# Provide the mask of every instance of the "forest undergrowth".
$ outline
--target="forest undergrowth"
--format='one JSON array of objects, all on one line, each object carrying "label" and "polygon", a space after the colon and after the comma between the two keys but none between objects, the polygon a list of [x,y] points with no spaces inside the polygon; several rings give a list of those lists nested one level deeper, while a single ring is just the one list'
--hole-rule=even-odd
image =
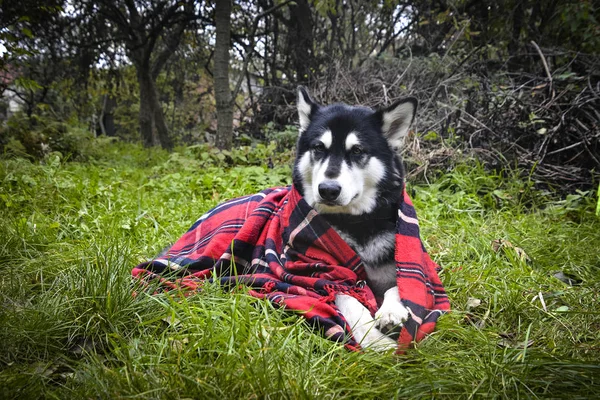
[{"label": "forest undergrowth", "polygon": [[578,191],[565,197],[537,189],[522,171],[490,172],[476,161],[467,159],[429,183],[409,182],[409,190],[419,215],[422,237],[433,259],[442,266],[441,278],[451,299],[452,312],[441,318],[435,333],[405,354],[352,353],[312,332],[299,316],[280,310],[237,289],[232,294],[209,284],[202,293],[184,298],[170,294],[132,296],[131,269],[176,240],[203,212],[226,199],[291,182],[292,152],[276,153],[274,144],[220,153],[203,146],[181,147],[172,153],[125,144],[98,141],[94,146],[97,154],[86,162],[71,162],[55,152],[40,163],[12,156],[0,162],[0,398],[15,398],[395,398],[462,397],[485,396],[514,399],[522,397],[587,398],[600,391],[600,218],[595,215],[596,193]]}]

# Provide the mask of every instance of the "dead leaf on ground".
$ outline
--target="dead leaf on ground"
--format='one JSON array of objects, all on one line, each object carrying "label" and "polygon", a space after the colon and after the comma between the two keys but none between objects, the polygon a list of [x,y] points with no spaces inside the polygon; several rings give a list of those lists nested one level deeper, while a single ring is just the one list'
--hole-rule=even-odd
[{"label": "dead leaf on ground", "polygon": [[[502,239],[494,239],[496,240],[492,240],[491,244],[494,252],[498,252],[503,246],[506,241]],[[509,244],[511,243],[509,242],[508,242]],[[511,245],[512,247],[512,244]]]},{"label": "dead leaf on ground", "polygon": [[59,366],[58,365],[51,363],[39,362],[35,364],[34,373],[34,374],[38,375],[42,375],[46,377],[50,376],[57,370]]},{"label": "dead leaf on ground", "polygon": [[516,343],[504,338],[501,338],[498,343],[498,346],[504,348],[521,349],[530,348],[534,344],[534,340],[531,339],[526,342],[525,341]]},{"label": "dead leaf on ground", "polygon": [[515,341],[515,334],[505,333],[499,333],[500,339],[498,342],[498,346],[504,348],[521,349],[530,348],[534,344],[534,340],[530,339],[526,341]]},{"label": "dead leaf on ground", "polygon": [[73,345],[68,349],[71,353],[77,356],[80,356],[86,353],[96,353],[102,351],[102,343],[99,342],[87,337],[80,337],[75,340]]},{"label": "dead leaf on ground", "polygon": [[497,253],[502,249],[512,249],[520,260],[530,264],[532,261],[525,251],[521,248],[513,245],[510,241],[503,239],[496,239],[491,242],[492,250]]},{"label": "dead leaf on ground", "polygon": [[472,298],[472,297],[467,300],[466,308],[468,309],[472,309],[478,307],[480,304],[481,306],[481,300],[476,298]]},{"label": "dead leaf on ground", "polygon": [[172,315],[169,315],[161,320],[171,327],[176,328],[181,324],[181,321],[177,318]]},{"label": "dead leaf on ground", "polygon": [[173,351],[178,352],[182,352],[185,346],[189,343],[189,339],[185,336],[182,340],[177,339],[173,339],[171,342],[171,347]]},{"label": "dead leaf on ground", "polygon": [[481,300],[474,298],[469,298],[467,302],[466,309],[467,312],[465,313],[464,320],[472,324],[479,329],[483,329],[485,326],[490,313],[489,308],[482,317],[479,316],[469,311],[477,307],[481,304]]},{"label": "dead leaf on ground", "polygon": [[562,271],[558,271],[552,274],[553,277],[570,286],[577,286],[582,284],[582,280],[578,279],[578,278],[571,274],[566,274]]}]

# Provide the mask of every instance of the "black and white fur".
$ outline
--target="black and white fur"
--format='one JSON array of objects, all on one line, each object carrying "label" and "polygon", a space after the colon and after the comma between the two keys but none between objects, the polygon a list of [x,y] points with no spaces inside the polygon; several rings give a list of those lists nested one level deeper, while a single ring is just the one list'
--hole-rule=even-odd
[{"label": "black and white fur", "polygon": [[356,340],[364,347],[385,350],[395,348],[397,343],[383,333],[399,325],[408,319],[409,311],[401,302],[396,284],[396,270],[394,258],[397,209],[402,193],[404,174],[402,162],[398,153],[415,115],[418,100],[411,98],[403,99],[384,109],[376,111],[366,107],[337,104],[323,106],[314,102],[303,87],[298,88],[299,136],[293,178],[295,187],[299,190],[307,202],[327,219],[340,235],[362,258],[367,274],[367,283],[376,295],[384,298],[383,303],[373,319],[367,309],[354,298],[347,295],[337,294],[335,303],[350,325]]}]

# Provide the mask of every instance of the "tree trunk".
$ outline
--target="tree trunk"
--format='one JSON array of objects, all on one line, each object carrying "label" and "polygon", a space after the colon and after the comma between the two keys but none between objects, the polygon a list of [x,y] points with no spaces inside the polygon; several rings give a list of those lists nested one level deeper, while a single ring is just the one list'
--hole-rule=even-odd
[{"label": "tree trunk", "polygon": [[229,52],[231,36],[230,26],[231,6],[231,0],[220,0],[216,2],[215,16],[216,28],[216,42],[214,56],[214,83],[217,114],[217,129],[216,146],[221,149],[230,149],[233,137],[233,105],[229,83]]},{"label": "tree trunk", "polygon": [[313,37],[312,33],[313,27],[311,11],[310,6],[306,0],[298,0],[294,3],[291,3],[289,7],[290,11],[291,32],[290,41],[290,48],[294,66],[296,73],[296,78],[297,82],[307,84],[310,78],[312,59]]},{"label": "tree trunk", "polygon": [[155,145],[153,130],[154,130],[153,103],[151,98],[152,86],[149,69],[136,65],[137,75],[140,91],[140,106],[139,117],[140,133],[144,147],[151,147]]},{"label": "tree trunk", "polygon": [[279,22],[277,18],[273,18],[274,25],[273,34],[272,52],[271,59],[271,80],[270,84],[275,86],[279,84],[277,73],[278,69],[277,64],[277,60],[279,41]]},{"label": "tree trunk", "polygon": [[154,95],[151,98],[153,102],[153,111],[154,123],[157,133],[159,141],[163,149],[170,151],[173,149],[173,143],[171,138],[169,135],[168,128],[166,124],[162,107],[159,101],[158,96],[154,82],[151,79],[151,89]]},{"label": "tree trunk", "polygon": [[[99,124],[101,132],[100,134],[106,136],[106,131],[104,122],[106,105],[107,103],[107,99],[108,95],[104,95],[103,100],[103,104],[99,120]],[[98,136],[98,134],[95,135]]]},{"label": "tree trunk", "polygon": [[507,47],[509,55],[509,59],[508,64],[509,70],[513,72],[519,70],[521,66],[521,60],[518,53],[519,51],[520,35],[524,20],[524,13],[521,0],[520,2],[519,0],[513,10],[512,22],[512,26],[511,37]]},{"label": "tree trunk", "polygon": [[102,111],[98,122],[101,130],[101,134],[107,136],[112,137],[116,136],[116,127],[114,121],[114,110],[117,104],[116,99],[110,94],[104,95]]},{"label": "tree trunk", "polygon": [[140,65],[136,65],[138,81],[140,88],[140,111],[139,115],[140,131],[143,143],[145,147],[149,147],[158,144],[166,150],[172,150],[173,146],[164,117],[154,81],[151,76],[150,69]]},{"label": "tree trunk", "polygon": [[114,111],[117,105],[116,98],[111,95],[107,95],[105,107],[103,123],[105,130],[105,134],[110,137],[116,136],[116,128],[114,120]]}]

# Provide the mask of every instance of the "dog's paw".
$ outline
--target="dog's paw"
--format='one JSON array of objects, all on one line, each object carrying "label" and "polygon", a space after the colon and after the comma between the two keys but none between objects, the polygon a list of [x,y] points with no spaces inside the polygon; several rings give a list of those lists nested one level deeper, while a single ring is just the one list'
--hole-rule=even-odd
[{"label": "dog's paw", "polygon": [[375,313],[376,327],[384,332],[389,332],[404,322],[409,319],[409,311],[400,301],[388,302],[384,302],[380,309]]},{"label": "dog's paw", "polygon": [[364,337],[360,344],[363,348],[380,352],[385,352],[391,350],[397,349],[398,345],[396,341],[383,334],[379,330],[372,328]]}]

